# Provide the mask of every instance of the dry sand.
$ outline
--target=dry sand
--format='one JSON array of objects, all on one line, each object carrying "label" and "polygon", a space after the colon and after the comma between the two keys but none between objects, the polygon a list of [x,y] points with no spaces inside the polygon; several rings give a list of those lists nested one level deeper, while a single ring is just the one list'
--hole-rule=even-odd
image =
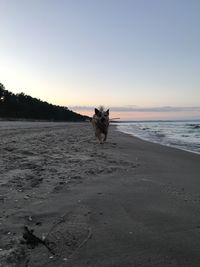
[{"label": "dry sand", "polygon": [[[163,266],[179,266],[183,267],[200,266],[200,156],[190,153],[148,142],[120,133],[112,126],[110,130],[107,143],[100,145],[94,138],[91,125],[87,123],[62,123],[0,122],[0,203],[1,207],[0,220],[0,266],[40,267],[69,266],[121,266]],[[23,239],[23,228],[25,224],[34,231],[34,235],[45,241],[49,248],[42,244],[30,247]]]}]

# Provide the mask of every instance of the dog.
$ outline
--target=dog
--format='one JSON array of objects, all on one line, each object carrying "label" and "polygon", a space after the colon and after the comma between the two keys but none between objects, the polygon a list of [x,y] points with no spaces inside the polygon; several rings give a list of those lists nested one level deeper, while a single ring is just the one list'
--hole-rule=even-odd
[{"label": "dog", "polygon": [[[92,123],[94,130],[96,138],[98,138],[98,139],[100,143],[101,144],[106,141],[108,132],[109,124],[109,108],[106,112],[103,107],[98,108],[100,109],[95,108],[94,111],[95,113],[92,118]],[[102,140],[102,135],[104,135],[104,137]]]}]

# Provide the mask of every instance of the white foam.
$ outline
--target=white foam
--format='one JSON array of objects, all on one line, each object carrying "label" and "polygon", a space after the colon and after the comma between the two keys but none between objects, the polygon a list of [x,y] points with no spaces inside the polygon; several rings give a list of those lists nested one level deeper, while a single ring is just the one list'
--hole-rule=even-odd
[{"label": "white foam", "polygon": [[163,122],[135,122],[117,123],[117,129],[122,132],[132,135],[144,140],[153,142],[168,146],[177,148],[195,153],[200,154],[200,122],[195,122],[177,121],[167,122],[161,121]]}]

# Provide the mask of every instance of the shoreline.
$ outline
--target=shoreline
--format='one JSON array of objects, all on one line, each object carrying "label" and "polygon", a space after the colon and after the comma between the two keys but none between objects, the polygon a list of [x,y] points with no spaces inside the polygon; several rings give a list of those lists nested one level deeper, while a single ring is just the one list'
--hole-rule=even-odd
[{"label": "shoreline", "polygon": [[[199,163],[200,155],[150,142],[118,131],[111,125],[107,143],[101,145],[95,140],[91,125],[86,123],[67,123],[60,128],[53,125],[28,129],[16,127],[17,132],[6,128],[6,136],[1,129],[0,186],[0,203],[1,207],[0,224],[1,239],[0,244],[0,266],[10,267],[18,261],[18,266],[45,266],[50,267],[61,266],[145,266],[166,267],[170,266],[195,267],[199,266],[200,258],[199,254],[200,244],[199,238],[200,230],[200,197],[199,193],[200,185],[199,177],[200,169]],[[55,254],[53,256],[43,244],[31,248],[26,244],[21,244],[24,224],[32,229],[37,237],[46,238]]]},{"label": "shoreline", "polygon": [[137,138],[142,141],[151,143],[153,144],[157,144],[162,146],[171,148],[180,150],[181,151],[182,151],[198,155],[200,156],[200,152],[189,150],[183,148],[179,148],[179,147],[168,144],[164,144],[154,141],[145,139],[141,137],[137,136],[136,136],[133,134],[121,131],[122,130],[115,129],[118,131],[123,134],[129,135],[130,136],[134,138]]},{"label": "shoreline", "polygon": [[[137,132],[137,128],[136,131],[136,133],[121,129],[120,128],[120,124],[116,124],[116,126],[117,130],[121,132],[129,135],[140,139],[144,141],[151,142],[155,144],[159,144],[165,146],[174,148],[185,151],[193,153],[200,155],[200,151],[198,151],[197,147],[193,146],[194,147],[189,147],[190,143],[188,140],[184,140],[183,143],[182,143],[180,139],[177,139],[172,142],[172,138],[171,141],[169,136],[167,139],[160,140],[156,139],[156,135],[152,135],[152,137],[146,136],[146,137],[141,134],[142,133],[138,134]],[[178,123],[183,122],[192,123],[192,121],[177,121]],[[162,132],[162,134],[165,138],[166,137],[168,133],[164,132]],[[161,123],[166,123],[169,121],[161,121]],[[168,122],[172,123],[175,121],[170,121]],[[145,122],[147,123],[151,123],[151,120],[150,122]],[[198,143],[196,143],[196,146],[198,146]],[[148,128],[149,126],[147,125],[146,127]],[[199,128],[199,124],[197,127]],[[161,132],[162,130],[162,126],[161,128]],[[195,122],[199,122],[199,119],[198,121]],[[152,122],[154,123],[154,121],[153,120]],[[170,133],[171,135],[173,134],[171,133]],[[152,139],[154,138],[155,140]],[[143,123],[142,121],[141,123]],[[192,125],[191,123],[190,125]]]}]

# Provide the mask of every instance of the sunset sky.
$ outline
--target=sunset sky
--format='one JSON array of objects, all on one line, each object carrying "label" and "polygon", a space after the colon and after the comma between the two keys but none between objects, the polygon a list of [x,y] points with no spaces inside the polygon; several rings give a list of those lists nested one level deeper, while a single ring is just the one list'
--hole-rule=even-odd
[{"label": "sunset sky", "polygon": [[84,114],[92,114],[93,108],[100,105],[110,108],[111,116],[123,119],[143,120],[166,119],[200,119],[200,0],[195,0],[0,0],[1,19],[0,28],[0,82],[9,90],[15,93],[22,92],[54,104],[63,105]]}]

